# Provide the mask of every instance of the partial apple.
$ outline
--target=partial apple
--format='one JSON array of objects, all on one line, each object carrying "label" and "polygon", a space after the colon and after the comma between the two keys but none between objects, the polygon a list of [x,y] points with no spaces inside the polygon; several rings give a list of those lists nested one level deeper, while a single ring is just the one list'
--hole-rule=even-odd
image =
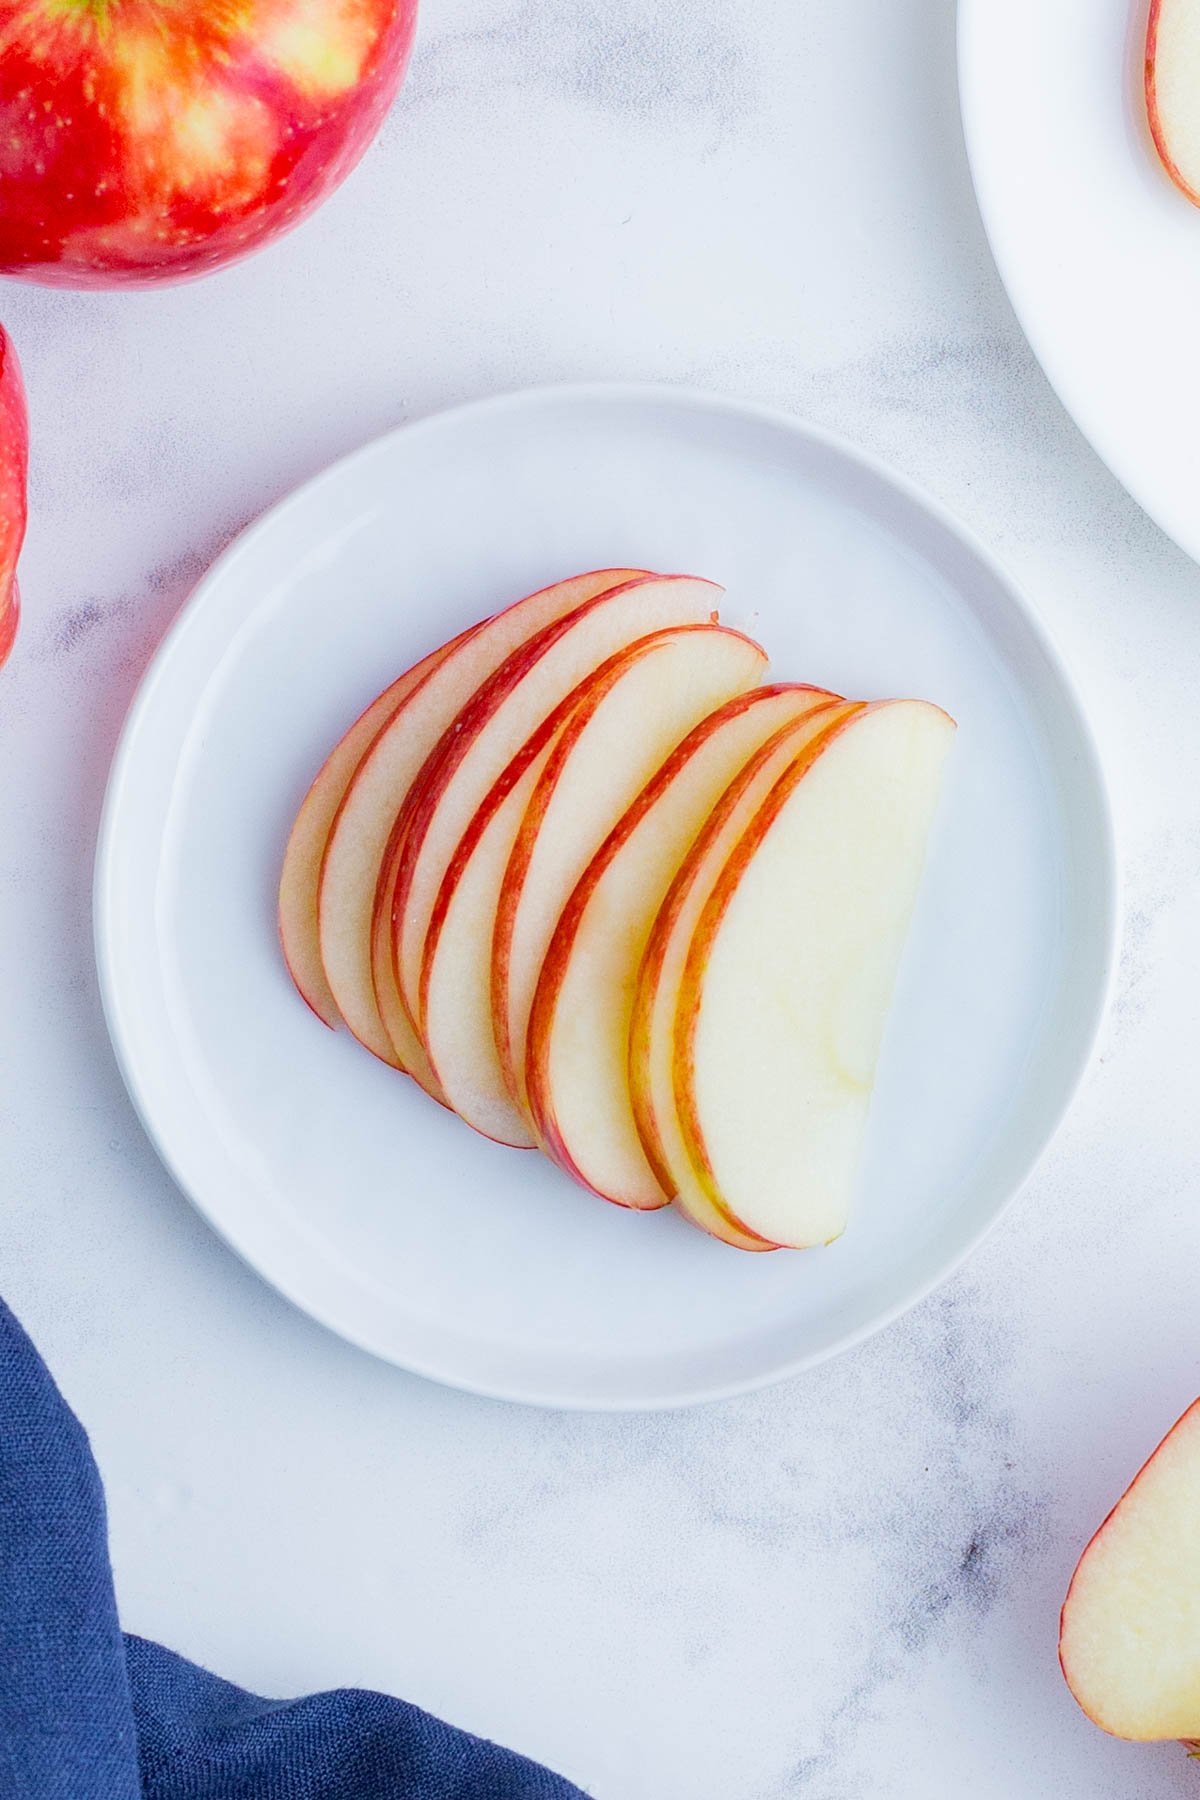
[{"label": "partial apple", "polygon": [[688,950],[675,1017],[676,1102],[691,1167],[710,1201],[744,1231],[786,1247],[826,1245],[842,1233],[850,1208],[881,1042],[955,726],[941,709],[920,701],[893,701],[867,705],[818,734],[776,784],[718,873]]},{"label": "partial apple", "polygon": [[1200,0],[1151,0],[1145,63],[1145,93],[1149,123],[1156,149],[1170,177],[1191,202],[1200,205]]},{"label": "partial apple", "polygon": [[15,638],[19,615],[16,567],[26,528],[27,507],[28,427],[24,389],[16,352],[4,328],[0,325],[0,667],[5,662]]},{"label": "partial apple", "polygon": [[831,696],[807,687],[760,687],[731,699],[695,726],[643,788],[600,845],[569,896],[542,959],[528,1028],[525,1064],[529,1108],[541,1145],[566,1172],[602,1197],[638,1211],[666,1206],[672,1194],[648,1159],[638,1131],[629,1086],[629,1047],[635,991],[651,928],[676,872],[733,778],[761,746]]},{"label": "partial apple", "polygon": [[1130,1740],[1200,1739],[1200,1399],[1176,1423],[1087,1546],[1070,1585],[1060,1620],[1060,1659],[1067,1682],[1083,1711],[1106,1732]]},{"label": "partial apple", "polygon": [[722,590],[706,580],[681,576],[639,578],[594,598],[553,623],[518,650],[458,714],[414,787],[395,828],[400,845],[379,891],[386,905],[389,892],[395,943],[394,967],[400,993],[411,1016],[419,1023],[420,987],[425,943],[441,883],[462,836],[485,797],[533,731],[587,677],[610,656],[640,638],[669,627],[713,621]]},{"label": "partial apple", "polygon": [[629,1087],[635,1122],[646,1157],[661,1185],[689,1221],[733,1247],[754,1253],[777,1248],[776,1242],[739,1224],[711,1195],[693,1162],[678,1113],[676,1015],[689,952],[713,885],[780,778],[812,743],[863,707],[830,695],[801,691],[781,727],[765,737],[716,800],[702,829],[681,861],[652,924],[639,971],[629,1037]]},{"label": "partial apple", "polygon": [[355,166],[381,124],[402,79],[415,29],[415,0],[48,0],[7,0],[0,17],[0,269],[19,278],[72,287],[133,286],[198,275],[245,255],[298,224]]},{"label": "partial apple", "polygon": [[278,928],[285,961],[299,993],[319,1019],[336,1029],[342,1018],[325,975],[320,948],[318,906],[321,869],[330,830],[357,768],[377,737],[424,678],[469,634],[462,634],[450,644],[436,650],[396,680],[367,707],[326,758],[299,809],[285,850],[278,897]]},{"label": "partial apple", "polygon": [[510,606],[467,634],[401,703],[357,768],[335,816],[322,861],[318,910],[321,959],[331,996],[350,1031],[382,1060],[422,1078],[429,1074],[423,1049],[398,1004],[391,1017],[392,1033],[385,1027],[375,995],[371,951],[371,931],[380,872],[395,822],[424,763],[472,696],[521,644],[590,598],[632,578],[632,570],[601,570],[558,583]]}]

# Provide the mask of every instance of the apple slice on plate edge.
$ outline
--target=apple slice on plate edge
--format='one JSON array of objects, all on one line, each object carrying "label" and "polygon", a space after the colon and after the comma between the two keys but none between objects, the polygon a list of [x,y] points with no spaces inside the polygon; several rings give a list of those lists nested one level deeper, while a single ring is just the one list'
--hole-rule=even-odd
[{"label": "apple slice on plate edge", "polygon": [[1147,115],[1156,150],[1170,178],[1189,200],[1200,206],[1200,0],[1151,0],[1145,60],[1145,94]]},{"label": "apple slice on plate edge", "polygon": [[328,1026],[344,1023],[366,1047],[484,1134],[512,1147],[539,1147],[582,1186],[623,1207],[649,1212],[670,1204],[712,1236],[743,1251],[816,1247],[841,1233],[850,1209],[877,1057],[955,726],[926,701],[858,702],[800,683],[765,686],[766,652],[717,618],[721,589],[699,578],[612,567],[558,582],[463,632],[387,686],[328,755],[301,808],[286,849],[279,898],[280,939],[297,991]]}]

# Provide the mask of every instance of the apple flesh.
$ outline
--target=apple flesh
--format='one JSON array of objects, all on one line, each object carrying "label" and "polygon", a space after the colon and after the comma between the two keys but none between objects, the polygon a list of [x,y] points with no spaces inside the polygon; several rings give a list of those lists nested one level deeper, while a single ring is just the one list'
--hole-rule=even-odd
[{"label": "apple flesh", "polygon": [[1145,63],[1145,90],[1148,119],[1156,149],[1170,177],[1191,202],[1200,205],[1200,0],[1151,0]]},{"label": "apple flesh", "polygon": [[709,1200],[741,1229],[782,1246],[805,1248],[830,1242],[843,1231],[849,1211],[881,1042],[955,725],[944,712],[921,701],[894,701],[860,707],[818,733],[781,777],[719,872],[688,949],[675,1015],[676,1101],[691,1168]]},{"label": "apple flesh", "polygon": [[357,769],[375,739],[425,677],[469,634],[464,633],[450,644],[439,648],[398,678],[368,706],[327,757],[307,793],[297,815],[285,850],[278,897],[278,928],[285,961],[299,993],[317,1017],[332,1029],[341,1024],[341,1016],[326,977],[320,949],[318,903],[322,862],[332,825]]},{"label": "apple flesh", "polygon": [[718,708],[761,683],[768,662],[764,650],[743,634],[716,625],[693,625],[661,633],[635,644],[624,665],[598,674],[560,736],[530,798],[501,886],[492,947],[492,1002],[494,1025],[507,1081],[521,1104],[527,1106],[525,1071],[529,1019],[540,972],[558,920],[580,877],[610,832],[683,739]]},{"label": "apple flesh", "polygon": [[1134,1740],[1197,1739],[1200,1733],[1200,1401],[1196,1401],[1168,1434],[1086,1548],[1069,1587],[1060,1622],[1060,1659],[1067,1682],[1084,1713],[1112,1735]]},{"label": "apple flesh", "polygon": [[672,1198],[668,1175],[648,1159],[636,1121],[630,1089],[629,1051],[635,991],[651,928],[676,872],[731,781],[760,746],[828,697],[819,690],[785,686],[755,689],[730,700],[696,725],[637,796],[597,850],[567,900],[542,959],[530,1017],[525,1065],[529,1108],[541,1145],[562,1168],[601,1197],[638,1211],[659,1209]]},{"label": "apple flesh", "polygon": [[320,875],[318,918],[321,959],[332,998],[350,1031],[382,1060],[410,1072],[426,1072],[424,1052],[398,1000],[391,1016],[392,1032],[385,1026],[375,994],[371,948],[376,891],[395,821],[424,763],[467,702],[521,644],[589,598],[629,579],[630,570],[601,570],[556,584],[510,606],[465,635],[402,703],[355,771],[329,833]]},{"label": "apple flesh", "polygon": [[600,664],[641,637],[665,628],[711,621],[722,591],[710,582],[688,577],[643,577],[595,597],[552,624],[516,652],[456,717],[416,783],[395,828],[400,845],[381,886],[381,902],[390,904],[394,935],[394,969],[401,996],[412,1018],[419,1019],[420,985],[426,939],[440,887],[457,847],[479,806],[535,728]]},{"label": "apple flesh", "polygon": [[[748,638],[719,626],[699,625],[653,634],[616,653],[573,691],[525,743],[478,809],[446,873],[427,937],[421,982],[421,1034],[444,1094],[461,1117],[488,1135],[513,1144],[532,1145],[522,1093],[500,1048],[513,1029],[525,1030],[513,998],[517,982],[532,988],[550,930],[582,867],[636,790],[700,717],[762,676],[766,656]],[[511,1031],[505,1034],[497,1004],[505,1007]],[[536,888],[524,883],[533,863]]]},{"label": "apple flesh", "polygon": [[72,287],[134,286],[197,275],[241,257],[298,224],[353,168],[374,136],[402,80],[415,29],[416,0],[242,0],[236,5],[187,0],[9,0],[0,32],[0,269],[19,278]]},{"label": "apple flesh", "polygon": [[19,602],[16,569],[26,527],[27,507],[28,427],[25,397],[18,359],[10,338],[0,325],[0,667],[5,662],[15,639],[19,615]]},{"label": "apple flesh", "polygon": [[630,1030],[629,1083],[635,1121],[645,1153],[662,1186],[690,1222],[732,1246],[752,1253],[778,1248],[774,1242],[743,1227],[711,1196],[692,1162],[679,1115],[675,1029],[678,1000],[690,947],[716,879],[777,782],[805,748],[832,725],[862,707],[827,694],[800,693],[783,725],[768,736],[742,766],[716,801],[703,828],[680,863],[652,926],[640,967]]}]

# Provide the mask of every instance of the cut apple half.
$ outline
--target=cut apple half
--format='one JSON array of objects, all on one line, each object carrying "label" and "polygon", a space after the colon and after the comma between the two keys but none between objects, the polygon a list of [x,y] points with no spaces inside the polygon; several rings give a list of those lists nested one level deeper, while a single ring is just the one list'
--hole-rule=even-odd
[{"label": "cut apple half", "polygon": [[939,708],[917,700],[866,705],[818,732],[776,784],[716,874],[687,953],[675,1014],[675,1098],[691,1171],[709,1201],[740,1229],[783,1246],[806,1248],[829,1243],[844,1230],[850,1208],[881,1040],[920,879],[954,724]]},{"label": "cut apple half", "polygon": [[441,884],[458,845],[480,805],[524,743],[564,699],[606,659],[639,638],[669,627],[713,621],[722,589],[697,577],[644,577],[592,599],[549,626],[515,652],[454,719],[398,818],[380,890],[381,903],[390,904],[394,935],[394,971],[401,998],[413,1020],[419,1019],[420,984],[425,942]]},{"label": "cut apple half", "polygon": [[780,686],[745,692],[704,718],[676,748],[607,835],[571,892],[542,959],[529,1021],[525,1066],[529,1109],[541,1145],[566,1172],[604,1198],[635,1210],[655,1210],[670,1200],[643,1148],[629,1090],[629,1043],[637,978],[653,922],[677,871],[731,781],[761,745],[832,696],[811,688]]},{"label": "cut apple half", "polygon": [[1158,154],[1172,180],[1193,204],[1200,205],[1200,0],[1151,0],[1145,63],[1145,91],[1149,125]]},{"label": "cut apple half", "polygon": [[675,1030],[677,1004],[691,943],[715,880],[771,789],[800,753],[824,731],[862,707],[821,692],[799,694],[790,717],[745,761],[713,806],[706,822],[679,866],[651,928],[638,975],[629,1039],[628,1080],[635,1122],[648,1161],[662,1187],[689,1221],[733,1247],[758,1253],[780,1247],[773,1242],[743,1228],[710,1198],[691,1161],[679,1117],[676,1087],[677,1065]]},{"label": "cut apple half", "polygon": [[492,953],[492,1003],[495,1031],[506,1078],[519,1102],[527,1109],[525,1069],[529,1020],[539,975],[558,920],[584,870],[619,820],[689,733],[716,710],[761,683],[767,667],[766,652],[743,634],[716,625],[695,625],[660,633],[633,646],[627,661],[577,707],[557,741],[533,791],[506,869],[497,908]]},{"label": "cut apple half", "polygon": [[329,985],[321,956],[318,911],[321,868],[331,828],[355,772],[382,728],[390,721],[421,681],[478,627],[472,627],[449,644],[434,651],[393,682],[367,707],[326,758],[298,811],[285,849],[278,896],[278,928],[285,961],[297,990],[313,1012],[333,1030],[343,1021]]},{"label": "cut apple half", "polygon": [[[501,948],[500,980],[510,1010],[512,954],[515,950],[517,980],[532,988],[545,946],[537,927],[548,937],[564,900],[593,850],[646,778],[699,719],[762,676],[765,654],[742,635],[718,626],[700,625],[650,635],[619,651],[577,687],[522,747],[478,809],[446,872],[427,934],[421,984],[421,1035],[446,1098],[469,1124],[507,1144],[533,1144],[520,1094],[499,1051],[496,944]],[[532,868],[536,889],[526,888],[523,878]]]},{"label": "cut apple half", "polygon": [[1067,1682],[1083,1711],[1108,1733],[1131,1740],[1198,1739],[1200,1730],[1200,1403],[1196,1401],[1168,1434],[1086,1548],[1070,1585],[1060,1620],[1060,1659]]},{"label": "cut apple half", "polygon": [[321,959],[332,998],[352,1034],[384,1061],[414,1073],[422,1068],[423,1053],[402,1012],[395,1014],[395,1035],[386,1029],[376,1001],[371,964],[371,928],[379,873],[393,826],[412,784],[461,709],[518,647],[589,599],[631,579],[638,572],[611,568],[576,577],[521,600],[466,634],[406,698],[377,737],[355,771],[330,829],[320,875],[318,916]]}]

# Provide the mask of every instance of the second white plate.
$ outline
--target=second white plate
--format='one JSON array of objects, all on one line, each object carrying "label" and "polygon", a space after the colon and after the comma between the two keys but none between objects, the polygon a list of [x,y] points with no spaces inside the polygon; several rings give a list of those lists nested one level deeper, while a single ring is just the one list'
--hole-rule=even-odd
[{"label": "second white plate", "polygon": [[1200,561],[1200,443],[1194,424],[1200,410],[1200,363],[1195,350],[1200,301],[1200,211],[1173,186],[1157,158],[1146,120],[1142,83],[1149,0],[959,0],[959,76],[964,127],[974,182],[993,253],[1017,315],[1051,383],[1090,442],[1141,506],[1191,555]]},{"label": "second white plate", "polygon": [[[348,1338],[411,1369],[482,1392],[560,1406],[659,1407],[732,1393],[805,1366],[863,1337],[921,1296],[967,1253],[1025,1177],[1059,1120],[1089,1055],[1111,973],[1116,887],[1108,811],[1092,742],[1060,663],[1006,577],[939,511],[870,460],[782,416],[672,389],[552,389],[474,405],[393,434],[329,470],[251,528],[208,574],[160,651],[131,714],[112,775],[97,865],[97,949],[107,1018],[130,1091],[168,1166],[218,1230],[282,1292]],[[885,1047],[856,1216],[842,1241],[822,1252],[749,1258],[702,1237],[673,1215],[632,1216],[578,1191],[540,1158],[484,1142],[341,1034],[321,1028],[292,991],[275,942],[274,889],[290,819],[324,753],[365,702],[403,667],[474,619],[562,574],[615,562],[706,574],[728,586],[724,618],[763,637],[775,678],[813,681],[856,696],[923,695],[960,720],[947,793]]]}]

